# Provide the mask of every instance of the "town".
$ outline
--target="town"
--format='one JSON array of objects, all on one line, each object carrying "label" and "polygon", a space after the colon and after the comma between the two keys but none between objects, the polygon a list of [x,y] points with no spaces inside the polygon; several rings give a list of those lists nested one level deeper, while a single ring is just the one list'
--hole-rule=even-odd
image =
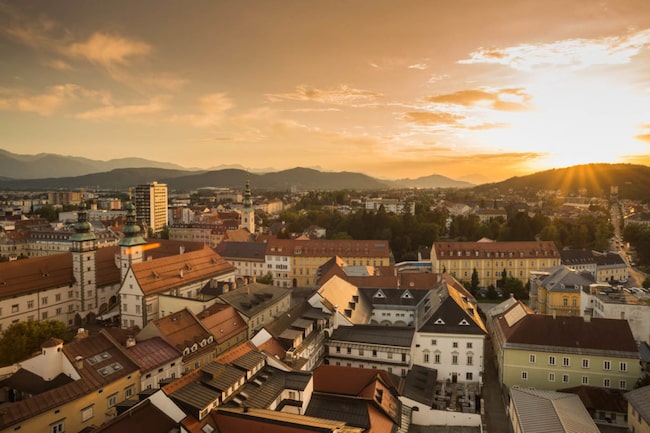
[{"label": "town", "polygon": [[171,432],[432,432],[649,432],[650,286],[649,216],[647,202],[620,197],[614,184],[603,196],[567,195],[555,190],[502,194],[455,188],[372,191],[267,191],[247,182],[237,189],[218,186],[179,192],[153,179],[125,190],[3,191],[0,200],[0,432]]}]

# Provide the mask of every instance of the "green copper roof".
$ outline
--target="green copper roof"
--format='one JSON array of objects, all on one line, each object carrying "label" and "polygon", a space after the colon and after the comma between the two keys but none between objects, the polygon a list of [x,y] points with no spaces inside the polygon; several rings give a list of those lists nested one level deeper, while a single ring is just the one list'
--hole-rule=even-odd
[{"label": "green copper roof", "polygon": [[139,233],[140,233],[140,227],[135,223],[136,217],[136,210],[135,206],[132,202],[128,202],[126,206],[126,222],[125,226],[123,230],[124,237],[119,241],[119,246],[129,246],[142,245],[146,243],[146,242]]},{"label": "green copper roof", "polygon": [[78,211],[78,219],[74,226],[75,232],[70,238],[71,241],[76,241],[97,240],[93,230],[92,225],[88,221],[88,216],[85,202],[82,198]]}]

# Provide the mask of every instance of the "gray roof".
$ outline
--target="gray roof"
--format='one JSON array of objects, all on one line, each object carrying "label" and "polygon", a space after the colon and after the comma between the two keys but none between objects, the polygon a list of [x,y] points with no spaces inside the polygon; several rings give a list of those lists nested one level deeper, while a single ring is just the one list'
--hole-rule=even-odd
[{"label": "gray roof", "polygon": [[232,306],[239,312],[245,316],[250,318],[272,305],[278,302],[286,296],[290,296],[291,291],[289,289],[257,283],[252,283],[227,292],[219,295],[219,298]]},{"label": "gray roof", "polygon": [[435,396],[437,374],[437,370],[428,368],[418,365],[414,365],[407,374],[401,391],[401,395],[416,401],[420,403],[425,404],[429,407],[433,407]]},{"label": "gray roof", "polygon": [[355,397],[336,395],[326,395],[318,393],[314,393],[304,415],[320,418],[342,421],[349,425],[366,429],[371,428],[368,410],[368,401]]},{"label": "gray roof", "polygon": [[201,376],[200,382],[220,391],[225,391],[238,383],[245,374],[239,369],[230,365],[225,365],[214,362],[205,366],[201,369],[204,374]]},{"label": "gray roof", "polygon": [[550,291],[573,292],[579,292],[583,287],[587,287],[596,282],[593,276],[588,272],[577,272],[574,270],[565,266],[563,266],[552,269],[550,274],[541,281],[541,284],[546,287]]},{"label": "gray roof", "polygon": [[448,333],[470,335],[485,335],[486,333],[461,307],[451,296],[444,300],[440,306],[432,315],[418,330],[419,332],[436,333]]},{"label": "gray roof", "polygon": [[307,372],[286,372],[270,366],[266,366],[250,380],[234,395],[223,406],[230,407],[237,407],[244,404],[250,407],[266,409],[273,403],[284,390],[304,391],[311,379],[312,374]]},{"label": "gray roof", "polygon": [[231,362],[232,365],[241,369],[248,371],[252,371],[257,366],[261,363],[265,362],[266,356],[260,352],[256,351],[249,351]]},{"label": "gray roof", "polygon": [[600,433],[598,428],[592,419],[577,395],[562,393],[554,391],[547,391],[511,388],[510,393],[512,403],[516,411],[522,433],[546,433],[550,432],[569,433]]},{"label": "gray roof", "polygon": [[411,306],[415,307],[424,298],[430,294],[429,290],[412,290],[396,288],[366,288],[360,287],[359,290],[373,305],[376,309],[379,306]]},{"label": "gray roof", "polygon": [[223,258],[227,259],[238,260],[257,261],[264,262],[265,258],[266,244],[258,242],[247,242],[225,241],[219,243],[215,249]]},{"label": "gray roof", "polygon": [[639,352],[641,361],[646,363],[650,362],[650,346],[649,344],[645,342],[641,342],[639,345]]},{"label": "gray roof", "polygon": [[411,327],[406,327],[370,325],[356,325],[354,326],[342,326],[336,329],[332,334],[329,341],[343,341],[365,343],[387,346],[411,347],[415,329]]},{"label": "gray roof", "polygon": [[632,407],[636,410],[645,421],[646,423],[650,423],[650,385],[646,385],[648,386],[641,387],[624,394],[624,396]]}]

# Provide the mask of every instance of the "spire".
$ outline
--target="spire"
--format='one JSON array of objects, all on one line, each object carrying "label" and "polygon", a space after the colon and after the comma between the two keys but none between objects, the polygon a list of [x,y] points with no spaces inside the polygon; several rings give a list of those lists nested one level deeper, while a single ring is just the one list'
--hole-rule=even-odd
[{"label": "spire", "polygon": [[136,223],[136,208],[132,201],[130,196],[130,201],[126,205],[126,221],[125,226],[123,230],[124,237],[119,241],[119,246],[128,246],[141,245],[146,243],[140,234],[140,227]]},{"label": "spire", "polygon": [[82,197],[79,205],[78,212],[78,219],[74,226],[75,233],[69,238],[73,241],[97,240],[93,230],[92,225],[88,221],[88,214],[86,204],[82,193]]},{"label": "spire", "polygon": [[252,201],[251,197],[252,197],[249,180],[248,181],[247,179],[244,194],[243,201],[242,203],[244,208],[248,208],[247,209],[252,207]]}]

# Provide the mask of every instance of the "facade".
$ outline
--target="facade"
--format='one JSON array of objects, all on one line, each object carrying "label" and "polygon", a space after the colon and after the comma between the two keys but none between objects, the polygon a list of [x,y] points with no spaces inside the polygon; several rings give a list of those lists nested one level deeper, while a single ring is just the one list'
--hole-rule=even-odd
[{"label": "facade", "polygon": [[160,388],[161,382],[168,380],[173,380],[180,377],[182,373],[182,353],[160,337],[154,337],[139,341],[130,335],[125,342],[126,349],[129,356],[137,363],[140,368],[140,390],[156,389]]},{"label": "facade", "polygon": [[234,266],[236,279],[238,283],[251,282],[268,274],[268,270],[265,261],[266,244],[255,242],[224,241],[219,244],[216,249],[217,253]]},{"label": "facade", "polygon": [[251,191],[249,182],[247,180],[246,184],[245,189],[243,196],[242,205],[240,216],[240,228],[247,230],[249,233],[254,234],[255,232],[255,216],[252,199],[251,198]]},{"label": "facade", "polygon": [[554,243],[550,241],[523,241],[499,242],[488,240],[482,240],[475,242],[434,242],[431,251],[432,272],[437,273],[447,272],[460,281],[470,281],[473,271],[476,269],[481,287],[498,284],[504,270],[510,276],[518,279],[525,283],[532,271],[553,267],[560,264],[560,255]]},{"label": "facade", "polygon": [[135,186],[135,203],[137,210],[137,220],[140,225],[155,233],[160,232],[164,227],[168,226],[168,214],[167,210],[168,204],[168,192],[166,184],[160,184],[156,181],[149,183]]},{"label": "facade", "polygon": [[[444,285],[433,293],[431,308],[433,312],[429,319],[418,328],[414,338],[414,345],[413,364],[438,370],[438,380],[448,380],[453,383],[462,382],[476,382],[481,383],[483,378],[484,364],[483,354],[487,331],[486,327],[478,313],[478,309],[475,301],[471,295],[462,285],[446,274]],[[437,297],[438,303],[434,302]]]},{"label": "facade", "polygon": [[551,316],[534,314],[519,302],[506,301],[510,307],[504,308],[496,307],[488,312],[488,322],[497,361],[498,376],[501,383],[508,389],[514,386],[544,390],[556,390],[580,385],[584,385],[625,390],[631,389],[641,374],[638,347],[626,320],[570,316],[555,318]]},{"label": "facade", "polygon": [[581,294],[581,304],[583,307],[583,315],[591,314],[594,317],[616,319],[624,319],[628,322],[633,335],[636,340],[640,342],[646,342],[650,341],[650,293],[643,289],[639,288],[610,289],[604,290],[598,287],[594,287],[589,290],[584,290]]},{"label": "facade", "polygon": [[628,403],[627,420],[628,418],[628,430],[636,433],[650,433],[650,408],[648,404],[650,401],[650,386],[645,386],[626,393],[624,396]]},{"label": "facade", "polygon": [[564,250],[560,252],[562,264],[571,268],[577,271],[587,271],[591,273],[597,282],[605,282],[616,283],[620,281],[626,281],[629,277],[629,271],[627,263],[621,254],[617,252],[603,252],[583,250]]},{"label": "facade", "polygon": [[385,212],[389,213],[400,214],[407,212],[414,216],[415,212],[415,201],[405,201],[398,199],[393,199],[376,198],[365,200],[365,210],[378,211],[382,207],[384,208]]},{"label": "facade", "polygon": [[391,255],[388,242],[383,240],[303,240],[281,239],[269,239],[267,243],[266,258],[267,270],[272,273],[274,285],[282,287],[312,287],[316,284],[319,267],[335,256],[354,266],[389,266],[391,259]]},{"label": "facade", "polygon": [[533,310],[541,314],[555,315],[560,316],[580,316],[582,311],[581,302],[581,293],[585,290],[589,291],[589,288],[595,284],[595,278],[587,271],[578,272],[565,266],[560,266],[545,272],[536,272],[531,274],[530,283],[531,300],[530,305]]}]

